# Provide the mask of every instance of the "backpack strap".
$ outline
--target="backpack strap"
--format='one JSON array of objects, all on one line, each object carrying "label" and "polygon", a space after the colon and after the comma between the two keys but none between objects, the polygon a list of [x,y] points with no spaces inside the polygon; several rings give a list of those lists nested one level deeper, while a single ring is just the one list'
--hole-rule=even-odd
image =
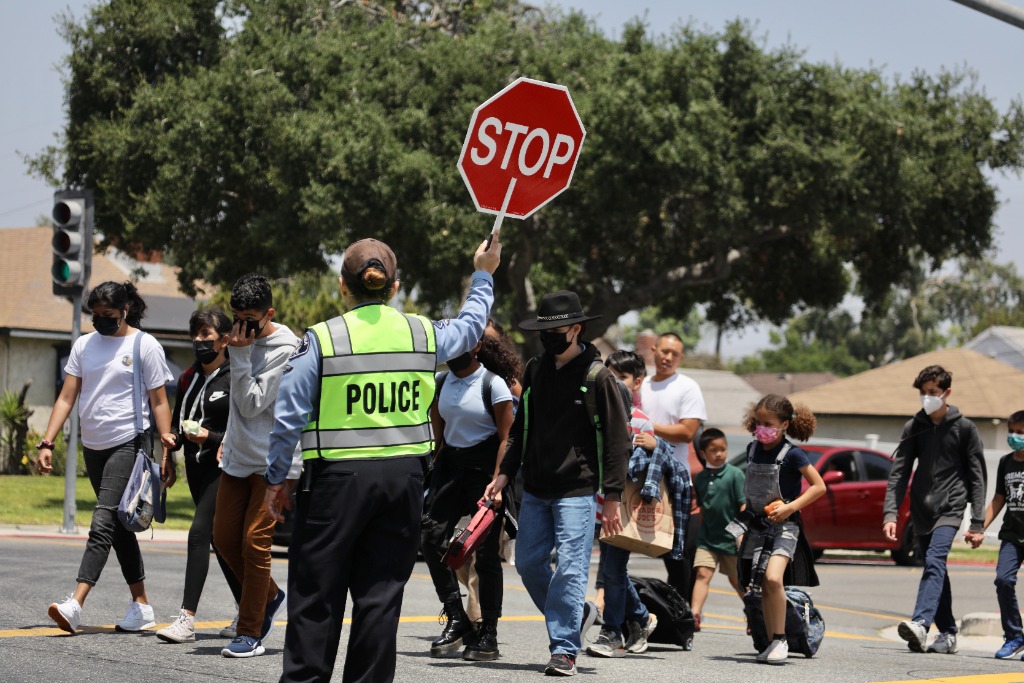
[{"label": "backpack strap", "polygon": [[139,445],[141,446],[141,437],[144,431],[142,414],[144,402],[143,404],[144,395],[142,389],[142,385],[140,353],[142,337],[145,333],[140,330],[135,335],[133,347],[132,368],[133,376],[134,421],[136,432],[136,439],[140,441]]},{"label": "backpack strap", "polygon": [[439,399],[442,388],[448,376],[450,371],[445,370],[439,373],[435,381],[435,396]]},{"label": "backpack strap", "polygon": [[[781,466],[785,458],[792,446],[790,443],[785,443],[779,453],[776,457],[775,464]],[[747,451],[747,463],[749,464],[752,462],[757,443],[756,441],[753,441],[748,444]]]},{"label": "backpack strap", "polygon": [[594,426],[596,438],[599,481],[599,489],[603,493],[603,465],[604,455],[603,432],[602,426],[597,408],[597,378],[601,370],[605,368],[604,364],[599,360],[595,359],[589,367],[582,388],[584,403],[590,423]]}]

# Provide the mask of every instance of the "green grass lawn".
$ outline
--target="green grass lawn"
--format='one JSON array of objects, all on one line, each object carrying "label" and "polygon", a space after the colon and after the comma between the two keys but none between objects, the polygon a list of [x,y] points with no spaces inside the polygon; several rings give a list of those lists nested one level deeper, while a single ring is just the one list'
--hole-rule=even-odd
[{"label": "green grass lawn", "polygon": [[[58,527],[63,523],[64,477],[7,475],[0,478],[0,524],[47,525]],[[167,493],[167,520],[162,526],[169,529],[188,530],[195,510],[186,482],[180,477],[178,481]],[[81,477],[76,479],[76,525],[88,529],[96,498],[88,479]]]}]

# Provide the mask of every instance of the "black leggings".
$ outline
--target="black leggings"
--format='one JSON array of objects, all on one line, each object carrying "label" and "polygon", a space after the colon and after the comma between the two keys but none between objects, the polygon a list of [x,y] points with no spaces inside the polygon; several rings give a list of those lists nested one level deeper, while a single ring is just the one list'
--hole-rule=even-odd
[{"label": "black leggings", "polygon": [[[422,534],[423,554],[438,596],[442,602],[460,597],[460,590],[455,572],[442,561],[447,541],[451,537],[458,522],[465,515],[473,515],[478,508],[477,503],[492,478],[498,442],[494,437],[467,449],[445,448],[438,457],[431,478],[427,527]],[[485,619],[498,619],[501,615],[503,596],[503,577],[499,553],[500,523],[495,523],[476,553],[475,569],[479,578],[479,593],[481,616]]]},{"label": "black leggings", "polygon": [[[186,460],[186,474],[191,495],[196,507],[195,513],[188,535],[188,550],[182,608],[195,614],[208,575],[212,542],[214,513],[221,472],[216,462],[199,464]],[[228,585],[237,604],[241,598],[241,586],[214,546],[213,549]]]}]

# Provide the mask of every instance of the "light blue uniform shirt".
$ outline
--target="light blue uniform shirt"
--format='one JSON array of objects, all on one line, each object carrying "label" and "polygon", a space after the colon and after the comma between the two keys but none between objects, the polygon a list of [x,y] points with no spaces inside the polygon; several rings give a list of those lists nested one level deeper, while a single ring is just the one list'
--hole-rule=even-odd
[{"label": "light blue uniform shirt", "polygon": [[[445,423],[444,440],[446,444],[455,448],[466,448],[478,444],[497,432],[495,421],[485,407],[482,392],[484,369],[482,365],[475,371],[464,378],[457,377],[453,371],[448,373],[438,399],[438,410]],[[492,406],[502,402],[511,401],[513,397],[506,383],[501,377],[495,376],[491,386],[491,400]]]},{"label": "light blue uniform shirt", "polygon": [[[270,485],[279,484],[286,478],[294,449],[318,401],[322,352],[315,333],[307,330],[291,357],[281,381],[275,406],[275,419],[270,438],[270,448],[267,460],[266,480]],[[493,277],[485,271],[477,271],[473,273],[471,287],[464,304],[457,317],[433,322],[436,342],[436,355],[440,363],[470,351],[482,337],[493,302]],[[360,305],[382,305],[375,302]]]}]

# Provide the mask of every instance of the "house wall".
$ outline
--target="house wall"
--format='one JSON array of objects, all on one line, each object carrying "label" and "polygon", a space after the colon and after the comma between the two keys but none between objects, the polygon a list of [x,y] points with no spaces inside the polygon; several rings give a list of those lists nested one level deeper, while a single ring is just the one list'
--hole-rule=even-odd
[{"label": "house wall", "polygon": [[[62,343],[56,340],[13,337],[0,337],[0,390],[19,392],[26,380],[32,379],[26,402],[33,411],[29,421],[31,429],[41,432],[45,429],[56,397],[57,367],[57,349]],[[177,379],[177,372],[195,362],[191,347],[184,348],[181,343],[161,340],[167,358],[178,366],[171,371],[176,376],[169,387],[172,391]]]},{"label": "house wall", "polygon": [[[905,421],[910,417],[890,417],[840,416],[822,415],[817,417],[818,420],[814,438],[832,439],[857,443],[864,442],[869,434],[877,434],[880,442],[899,443]],[[974,420],[985,448],[999,450],[1006,445],[1006,424],[1002,421],[983,418]]]}]

